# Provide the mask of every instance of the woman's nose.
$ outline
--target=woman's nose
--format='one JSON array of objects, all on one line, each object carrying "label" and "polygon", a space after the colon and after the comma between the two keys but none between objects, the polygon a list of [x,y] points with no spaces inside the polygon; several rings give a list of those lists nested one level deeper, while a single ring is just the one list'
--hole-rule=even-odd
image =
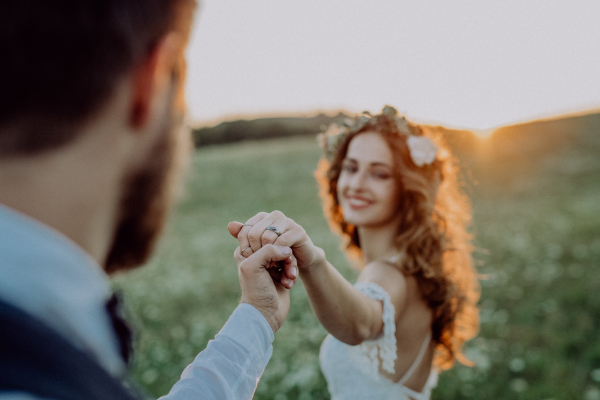
[{"label": "woman's nose", "polygon": [[361,189],[365,187],[366,181],[366,175],[363,171],[359,171],[352,175],[352,176],[349,183],[352,189]]}]

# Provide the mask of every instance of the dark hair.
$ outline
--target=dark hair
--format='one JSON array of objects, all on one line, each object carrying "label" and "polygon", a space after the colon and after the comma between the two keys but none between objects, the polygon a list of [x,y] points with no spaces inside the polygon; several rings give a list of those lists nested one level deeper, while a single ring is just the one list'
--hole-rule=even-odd
[{"label": "dark hair", "polygon": [[420,126],[408,122],[407,128],[412,136],[426,136],[436,143],[439,150],[433,163],[420,167],[412,161],[407,143],[407,135],[399,133],[395,116],[388,115],[384,109],[382,113],[371,118],[369,123],[345,136],[333,154],[331,160],[322,157],[316,172],[325,214],[332,229],[344,239],[344,249],[351,260],[360,260],[363,256],[356,227],[344,220],[343,213],[337,197],[337,184],[350,142],[356,136],[366,132],[376,132],[385,140],[393,154],[395,174],[400,190],[398,209],[402,216],[395,243],[399,256],[396,265],[405,274],[415,277],[422,297],[433,312],[432,335],[437,344],[434,364],[441,369],[451,368],[455,359],[469,365],[462,353],[462,345],[475,336],[479,326],[477,303],[480,289],[472,258],[472,239],[467,229],[471,218],[470,201],[461,191],[457,176],[458,169],[441,137],[432,134]]},{"label": "dark hair", "polygon": [[108,100],[120,78],[152,51],[160,38],[170,30],[177,30],[181,11],[192,13],[196,0],[1,0],[0,5],[0,155],[27,155],[58,147],[74,139],[80,126]]}]

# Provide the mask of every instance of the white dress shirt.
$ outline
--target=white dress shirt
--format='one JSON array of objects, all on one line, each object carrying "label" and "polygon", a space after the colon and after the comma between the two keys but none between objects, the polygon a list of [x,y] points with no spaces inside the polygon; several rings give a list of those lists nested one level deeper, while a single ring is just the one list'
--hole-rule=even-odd
[{"label": "white dress shirt", "polygon": [[[0,299],[19,308],[43,322],[60,334],[77,347],[87,352],[105,369],[117,378],[122,378],[126,372],[126,367],[120,355],[118,340],[104,305],[111,295],[109,279],[97,262],[75,243],[61,233],[38,221],[0,204]],[[162,400],[227,399],[251,399],[258,381],[272,353],[273,332],[266,320],[256,308],[247,304],[240,304],[220,332],[183,372],[181,378]],[[23,393],[0,393],[0,400],[30,400],[39,398]]]}]

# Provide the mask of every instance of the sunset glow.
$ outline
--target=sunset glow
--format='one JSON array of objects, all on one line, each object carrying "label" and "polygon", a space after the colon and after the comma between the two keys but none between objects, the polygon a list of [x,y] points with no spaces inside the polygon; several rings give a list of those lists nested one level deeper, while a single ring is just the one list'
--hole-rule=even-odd
[{"label": "sunset glow", "polygon": [[303,2],[218,0],[203,0],[188,53],[189,67],[186,89],[191,122],[201,124],[223,118],[254,115],[311,113],[343,109],[355,112],[364,110],[379,111],[385,103],[393,105],[415,121],[476,129],[487,129],[507,124],[600,107],[600,3],[596,0],[576,2],[545,0],[486,2],[471,0],[440,2],[417,0],[379,0],[368,2],[333,0],[307,0]]}]

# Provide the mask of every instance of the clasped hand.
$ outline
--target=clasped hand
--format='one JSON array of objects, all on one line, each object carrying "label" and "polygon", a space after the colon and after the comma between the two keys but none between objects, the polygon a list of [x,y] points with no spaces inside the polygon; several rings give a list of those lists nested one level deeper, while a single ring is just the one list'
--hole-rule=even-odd
[{"label": "clasped hand", "polygon": [[242,290],[241,302],[250,304],[257,308],[265,317],[275,332],[282,325],[289,310],[289,289],[293,288],[300,270],[308,269],[324,257],[323,251],[314,245],[302,227],[279,211],[269,213],[261,212],[248,220],[245,224],[238,222],[231,222],[227,227],[232,236],[238,239],[239,245],[233,254],[238,267],[238,274]]}]

